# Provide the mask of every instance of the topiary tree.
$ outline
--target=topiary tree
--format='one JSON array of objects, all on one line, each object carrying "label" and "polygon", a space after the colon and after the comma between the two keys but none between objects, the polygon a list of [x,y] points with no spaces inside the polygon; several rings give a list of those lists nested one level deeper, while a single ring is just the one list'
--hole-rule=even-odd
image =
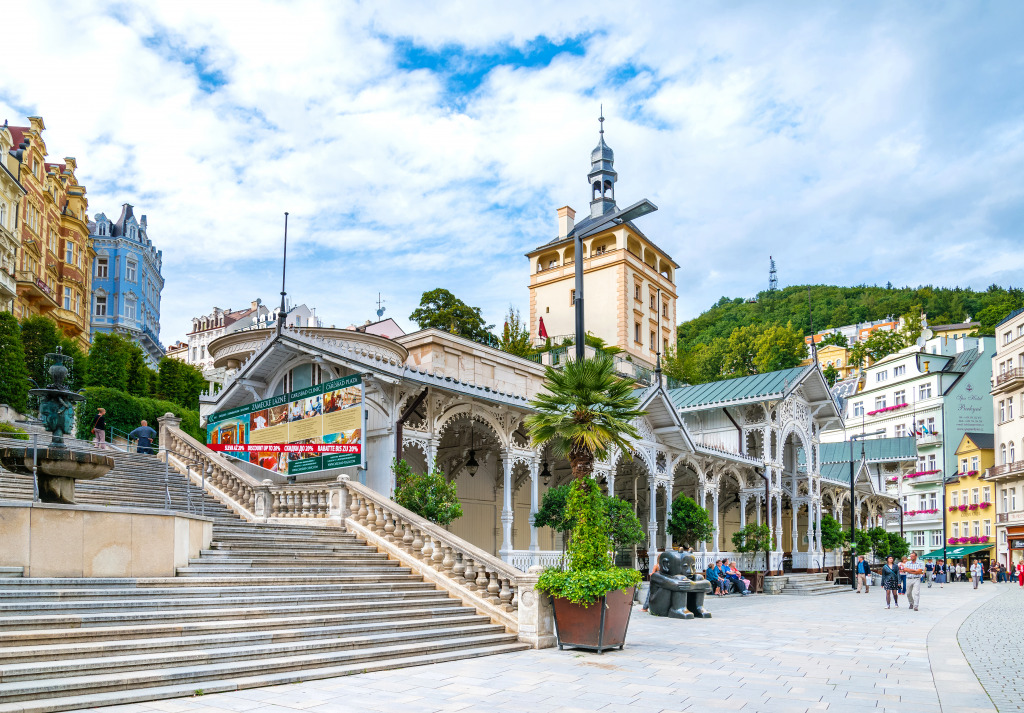
[{"label": "topiary tree", "polygon": [[906,539],[896,532],[887,533],[888,545],[888,556],[892,556],[897,562],[903,557],[909,555],[910,550],[910,546]]},{"label": "topiary tree", "polygon": [[20,413],[27,411],[27,401],[29,385],[25,354],[21,336],[21,328],[12,313],[0,311],[0,403],[4,403]]},{"label": "topiary tree", "polygon": [[681,493],[672,501],[672,514],[668,524],[668,530],[671,534],[674,541],[688,547],[696,547],[699,543],[708,541],[713,535],[714,527],[711,519],[706,510],[698,505],[695,500]]},{"label": "topiary tree", "polygon": [[198,409],[199,397],[206,387],[206,382],[201,370],[194,366],[170,357],[164,357],[160,362],[156,378],[155,393],[157,397],[178,403],[187,408]]},{"label": "topiary tree", "polygon": [[428,473],[415,473],[404,459],[400,461],[394,461],[392,467],[397,482],[393,499],[399,505],[432,522],[446,528],[455,520],[463,515],[462,506],[457,496],[456,483],[447,481],[442,471],[436,469]]},{"label": "topiary tree", "polygon": [[93,339],[89,354],[90,367],[85,380],[87,386],[111,388],[121,391],[127,391],[127,383],[129,359],[129,341],[119,335],[98,332],[93,335]]},{"label": "topiary tree", "polygon": [[743,553],[753,553],[755,560],[757,554],[763,550],[766,554],[765,566],[768,570],[768,560],[767,553],[771,550],[774,543],[770,528],[766,525],[748,524],[733,534],[732,541],[737,551]]},{"label": "topiary tree", "polygon": [[615,550],[633,547],[644,542],[647,536],[639,519],[634,512],[632,506],[623,499],[613,496],[605,496],[608,515],[610,522],[611,536]]},{"label": "topiary tree", "polygon": [[822,374],[828,386],[832,387],[839,379],[841,375],[834,365],[828,364],[822,372]]}]

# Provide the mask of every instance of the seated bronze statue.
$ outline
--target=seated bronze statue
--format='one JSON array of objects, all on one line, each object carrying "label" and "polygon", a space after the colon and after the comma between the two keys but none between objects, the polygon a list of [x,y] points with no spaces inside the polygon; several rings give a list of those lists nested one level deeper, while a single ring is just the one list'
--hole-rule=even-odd
[{"label": "seated bronze statue", "polygon": [[680,619],[711,618],[711,614],[704,609],[704,596],[712,591],[711,586],[695,568],[695,559],[692,554],[672,551],[667,551],[660,554],[658,559],[659,571],[650,576],[650,590],[649,611],[654,615]]}]

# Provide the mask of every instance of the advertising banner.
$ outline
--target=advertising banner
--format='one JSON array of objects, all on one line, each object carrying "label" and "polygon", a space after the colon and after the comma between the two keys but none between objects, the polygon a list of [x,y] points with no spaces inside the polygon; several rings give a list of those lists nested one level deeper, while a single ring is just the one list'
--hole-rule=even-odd
[{"label": "advertising banner", "polygon": [[353,375],[236,408],[214,413],[208,418],[207,443],[211,449],[260,466],[274,472],[290,475],[334,468],[360,465],[362,456],[363,388],[361,375]]}]

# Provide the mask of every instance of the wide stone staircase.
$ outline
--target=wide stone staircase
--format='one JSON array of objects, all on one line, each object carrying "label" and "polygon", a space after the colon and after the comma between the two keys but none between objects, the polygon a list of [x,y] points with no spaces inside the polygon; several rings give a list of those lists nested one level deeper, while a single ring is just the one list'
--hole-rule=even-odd
[{"label": "wide stone staircase", "polygon": [[788,579],[780,594],[802,596],[816,596],[847,593],[851,591],[849,585],[840,585],[827,580],[827,573],[799,573],[787,575]]},{"label": "wide stone staircase", "polygon": [[[515,651],[528,648],[508,631],[341,528],[247,523],[172,470],[165,487],[163,465],[152,456],[109,452],[117,465],[107,476],[76,486],[79,502],[163,509],[168,486],[173,509],[201,511],[214,519],[213,543],[172,578],[132,579],[60,579],[0,578],[0,713],[38,713],[95,707],[285,683]],[[0,500],[31,498],[31,479],[0,471]]]}]

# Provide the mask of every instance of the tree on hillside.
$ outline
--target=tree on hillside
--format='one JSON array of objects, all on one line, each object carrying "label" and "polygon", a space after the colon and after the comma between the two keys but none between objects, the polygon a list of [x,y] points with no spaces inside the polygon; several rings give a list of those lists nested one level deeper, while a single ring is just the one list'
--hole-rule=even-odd
[{"label": "tree on hillside", "polygon": [[755,373],[766,373],[796,367],[806,357],[807,351],[802,334],[789,323],[784,327],[776,324],[769,327],[759,336],[755,343],[756,351],[754,358]]},{"label": "tree on hillside", "polygon": [[521,318],[519,310],[510,305],[506,317],[502,333],[498,343],[498,348],[515,356],[526,357],[532,356],[535,352],[530,342],[530,335],[529,328]]},{"label": "tree on hillside", "polygon": [[201,370],[194,366],[170,357],[165,357],[160,361],[157,374],[155,388],[155,394],[157,398],[164,399],[171,401],[189,409],[198,410],[199,406],[199,396],[206,390],[206,381]]},{"label": "tree on hillside", "polygon": [[27,392],[30,387],[20,327],[15,317],[10,312],[0,312],[0,403],[5,403],[20,413],[27,411]]},{"label": "tree on hillside", "polygon": [[456,297],[448,290],[440,288],[422,293],[420,304],[409,317],[422,329],[434,328],[449,332],[484,344],[495,345],[498,341],[490,331],[494,325],[487,325],[482,316],[480,308],[470,306]]},{"label": "tree on hillside", "polygon": [[[62,334],[53,320],[40,315],[23,319],[21,323],[21,337],[24,348],[25,358],[28,371],[28,377],[41,387],[45,386],[48,380],[48,376],[45,372],[44,361],[45,354],[55,352],[57,346],[61,344]],[[76,360],[75,366],[76,371],[82,372],[85,365]]]},{"label": "tree on hillside", "polygon": [[821,348],[825,346],[833,345],[845,348],[849,347],[848,339],[841,332],[832,332],[821,339],[818,343],[818,348]]},{"label": "tree on hillside", "polygon": [[841,375],[834,365],[828,364],[822,372],[824,378],[829,387],[832,387],[839,380]]},{"label": "tree on hillside", "polygon": [[89,366],[85,381],[87,386],[105,387],[123,391],[127,391],[127,382],[129,358],[131,342],[120,335],[99,332],[94,335],[88,358]]}]

